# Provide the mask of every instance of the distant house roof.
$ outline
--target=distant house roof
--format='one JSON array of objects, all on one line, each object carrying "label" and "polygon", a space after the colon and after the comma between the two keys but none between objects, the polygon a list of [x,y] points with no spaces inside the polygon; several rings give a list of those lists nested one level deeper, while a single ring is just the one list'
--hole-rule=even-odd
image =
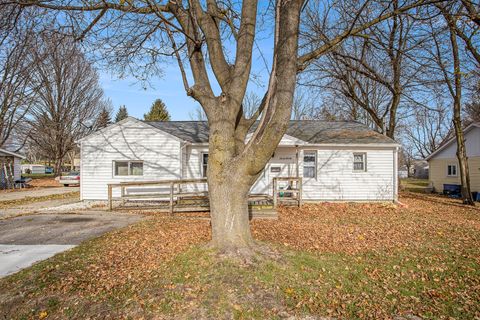
[{"label": "distant house roof", "polygon": [[[286,134],[293,137],[311,144],[397,144],[393,139],[372,130],[366,126],[357,122],[337,121],[299,120],[290,120]],[[206,121],[164,121],[160,122],[145,122],[148,124],[190,143],[207,143],[209,135],[209,127]],[[256,128],[254,124],[252,131]]]},{"label": "distant house roof", "polygon": [[23,155],[13,152],[9,151],[5,149],[0,148],[0,156],[6,156],[4,155],[17,157],[23,159],[27,158]]},{"label": "distant house roof", "polygon": [[[441,144],[439,148],[425,158],[426,161],[428,161],[434,157],[441,151],[448,147],[450,145],[456,142],[456,136],[455,134],[445,142]],[[464,127],[463,133],[464,135],[474,128],[480,128],[480,122],[475,122],[468,125],[465,129]]]}]

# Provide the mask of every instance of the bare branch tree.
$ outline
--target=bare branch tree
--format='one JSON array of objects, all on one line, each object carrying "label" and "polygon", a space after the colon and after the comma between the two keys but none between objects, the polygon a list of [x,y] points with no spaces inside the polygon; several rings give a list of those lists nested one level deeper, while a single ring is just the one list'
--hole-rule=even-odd
[{"label": "bare branch tree", "polygon": [[[311,82],[322,90],[329,90],[338,96],[342,96],[349,110],[353,120],[360,120],[369,125],[373,124],[374,129],[394,139],[397,126],[406,103],[406,96],[414,97],[419,85],[417,77],[425,68],[415,58],[417,51],[422,49],[426,41],[427,35],[416,33],[415,26],[420,23],[410,15],[394,13],[390,19],[372,26],[365,30],[361,36],[351,37],[336,48],[322,61],[314,63]],[[311,19],[311,29],[321,38],[328,37],[323,26],[323,22],[318,19]],[[399,7],[399,1],[391,1],[395,13]],[[357,19],[362,21],[371,13],[367,12],[363,15],[359,15]],[[358,112],[359,107],[366,112]],[[325,81],[317,81],[323,77]]]},{"label": "bare branch tree", "polygon": [[34,52],[35,57],[42,57],[30,71],[34,82],[38,84],[35,94],[36,100],[30,111],[29,122],[30,127],[29,138],[32,144],[41,151],[44,157],[53,160],[55,164],[55,173],[60,175],[62,164],[67,154],[75,148],[77,139],[92,131],[99,113],[103,107],[103,92],[99,86],[97,73],[75,43],[68,37],[54,33],[43,33],[41,37],[41,41]]},{"label": "bare branch tree", "polygon": [[451,128],[450,108],[447,108],[443,103],[439,101],[434,110],[418,106],[414,110],[414,115],[412,120],[405,127],[403,131],[407,141],[407,144],[411,146],[413,155],[423,159],[438,149],[442,143],[450,136]]},{"label": "bare branch tree", "polygon": [[[462,199],[465,204],[475,205],[471,192],[468,160],[465,145],[465,140],[463,132],[462,111],[462,91],[464,84],[464,80],[462,68],[462,61],[465,68],[466,59],[461,54],[457,39],[456,27],[455,26],[457,17],[453,16],[449,10],[455,10],[441,5],[437,5],[444,19],[430,22],[432,38],[434,43],[433,57],[443,78],[447,90],[453,102],[453,124],[457,146],[457,157],[459,164],[459,170],[462,189]],[[444,34],[433,31],[438,28],[438,24],[443,24]]]},{"label": "bare branch tree", "polygon": [[35,45],[34,20],[27,16],[29,12],[23,12],[21,7],[16,5],[11,5],[4,8],[0,12],[0,147],[6,144],[13,144],[20,148],[23,143],[19,139],[15,139],[13,134],[25,117],[33,101],[33,93],[34,87],[31,82],[30,68],[37,62],[30,52]]},{"label": "bare branch tree", "polygon": [[[251,73],[254,46],[259,14],[257,0],[245,0],[240,3],[232,1],[199,0],[181,1],[141,1],[109,2],[73,1],[67,4],[56,0],[43,0],[21,1],[16,2],[29,6],[36,6],[59,11],[63,14],[57,23],[67,25],[88,46],[89,40],[105,59],[121,73],[130,72],[143,79],[152,74],[157,76],[162,73],[159,67],[162,61],[177,61],[187,94],[200,103],[207,117],[210,130],[208,180],[212,227],[212,245],[220,250],[237,253],[251,253],[254,245],[249,226],[247,197],[251,187],[271,157],[286,130],[291,114],[297,75],[314,61],[350,36],[359,34],[368,28],[397,14],[431,2],[426,0],[408,0],[400,7],[394,7],[382,1],[366,1],[364,5],[349,8],[352,15],[338,23],[335,31],[319,41],[304,40],[299,50],[299,38],[302,13],[318,9],[313,1],[295,0],[277,0],[271,8],[275,9],[273,26],[274,44],[271,69],[266,91],[257,109],[251,117],[245,114],[243,103]],[[366,9],[370,10],[369,19],[360,20],[356,17]],[[257,125],[249,141],[245,142],[248,131],[257,120]],[[329,5],[343,12],[342,2],[332,1]],[[208,75],[210,69],[221,92],[216,92],[213,82]],[[191,72],[192,80],[184,75],[187,70]],[[228,46],[234,54],[229,54]]]}]

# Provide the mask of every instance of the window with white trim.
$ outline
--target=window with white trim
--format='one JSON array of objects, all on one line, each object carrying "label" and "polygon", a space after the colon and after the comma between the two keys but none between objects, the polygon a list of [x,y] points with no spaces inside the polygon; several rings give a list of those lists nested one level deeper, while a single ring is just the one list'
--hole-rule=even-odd
[{"label": "window with white trim", "polygon": [[304,151],[303,162],[303,177],[308,178],[315,178],[316,176],[317,151]]},{"label": "window with white trim", "polygon": [[207,177],[208,159],[208,153],[202,153],[201,156],[201,163],[202,177]]},{"label": "window with white trim", "polygon": [[114,176],[143,176],[143,162],[141,161],[115,161],[113,162],[114,170]]},{"label": "window with white trim", "polygon": [[451,164],[447,165],[447,176],[454,177],[458,176],[457,175],[457,165],[455,164]]},{"label": "window with white trim", "polygon": [[367,154],[365,153],[354,153],[353,156],[353,167],[354,171],[359,172],[363,172],[367,171],[367,163],[366,165]]}]

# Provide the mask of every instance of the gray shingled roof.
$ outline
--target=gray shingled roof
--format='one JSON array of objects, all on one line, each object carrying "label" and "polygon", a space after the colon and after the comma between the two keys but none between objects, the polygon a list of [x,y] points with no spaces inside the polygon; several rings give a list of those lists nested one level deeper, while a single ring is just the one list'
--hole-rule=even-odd
[{"label": "gray shingled roof", "polygon": [[[366,126],[357,122],[337,121],[299,120],[292,120],[289,124],[286,134],[309,143],[316,144],[395,144],[395,141],[370,129]],[[167,122],[146,122],[146,123],[183,140],[193,143],[204,143],[208,142],[208,123],[204,121],[169,121]]]}]

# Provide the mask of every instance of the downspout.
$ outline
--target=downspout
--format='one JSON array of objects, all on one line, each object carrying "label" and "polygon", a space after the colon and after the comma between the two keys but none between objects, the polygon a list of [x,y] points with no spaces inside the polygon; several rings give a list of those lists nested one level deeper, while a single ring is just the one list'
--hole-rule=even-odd
[{"label": "downspout", "polygon": [[395,203],[399,203],[398,198],[398,147],[399,146],[395,147],[393,154],[393,202]]},{"label": "downspout", "polygon": [[180,144],[180,179],[185,179],[184,173],[183,154],[183,150],[187,147],[188,143],[187,141],[182,141]]},{"label": "downspout", "polygon": [[299,152],[298,145],[295,145],[296,155],[296,176],[298,179],[299,175]]}]

